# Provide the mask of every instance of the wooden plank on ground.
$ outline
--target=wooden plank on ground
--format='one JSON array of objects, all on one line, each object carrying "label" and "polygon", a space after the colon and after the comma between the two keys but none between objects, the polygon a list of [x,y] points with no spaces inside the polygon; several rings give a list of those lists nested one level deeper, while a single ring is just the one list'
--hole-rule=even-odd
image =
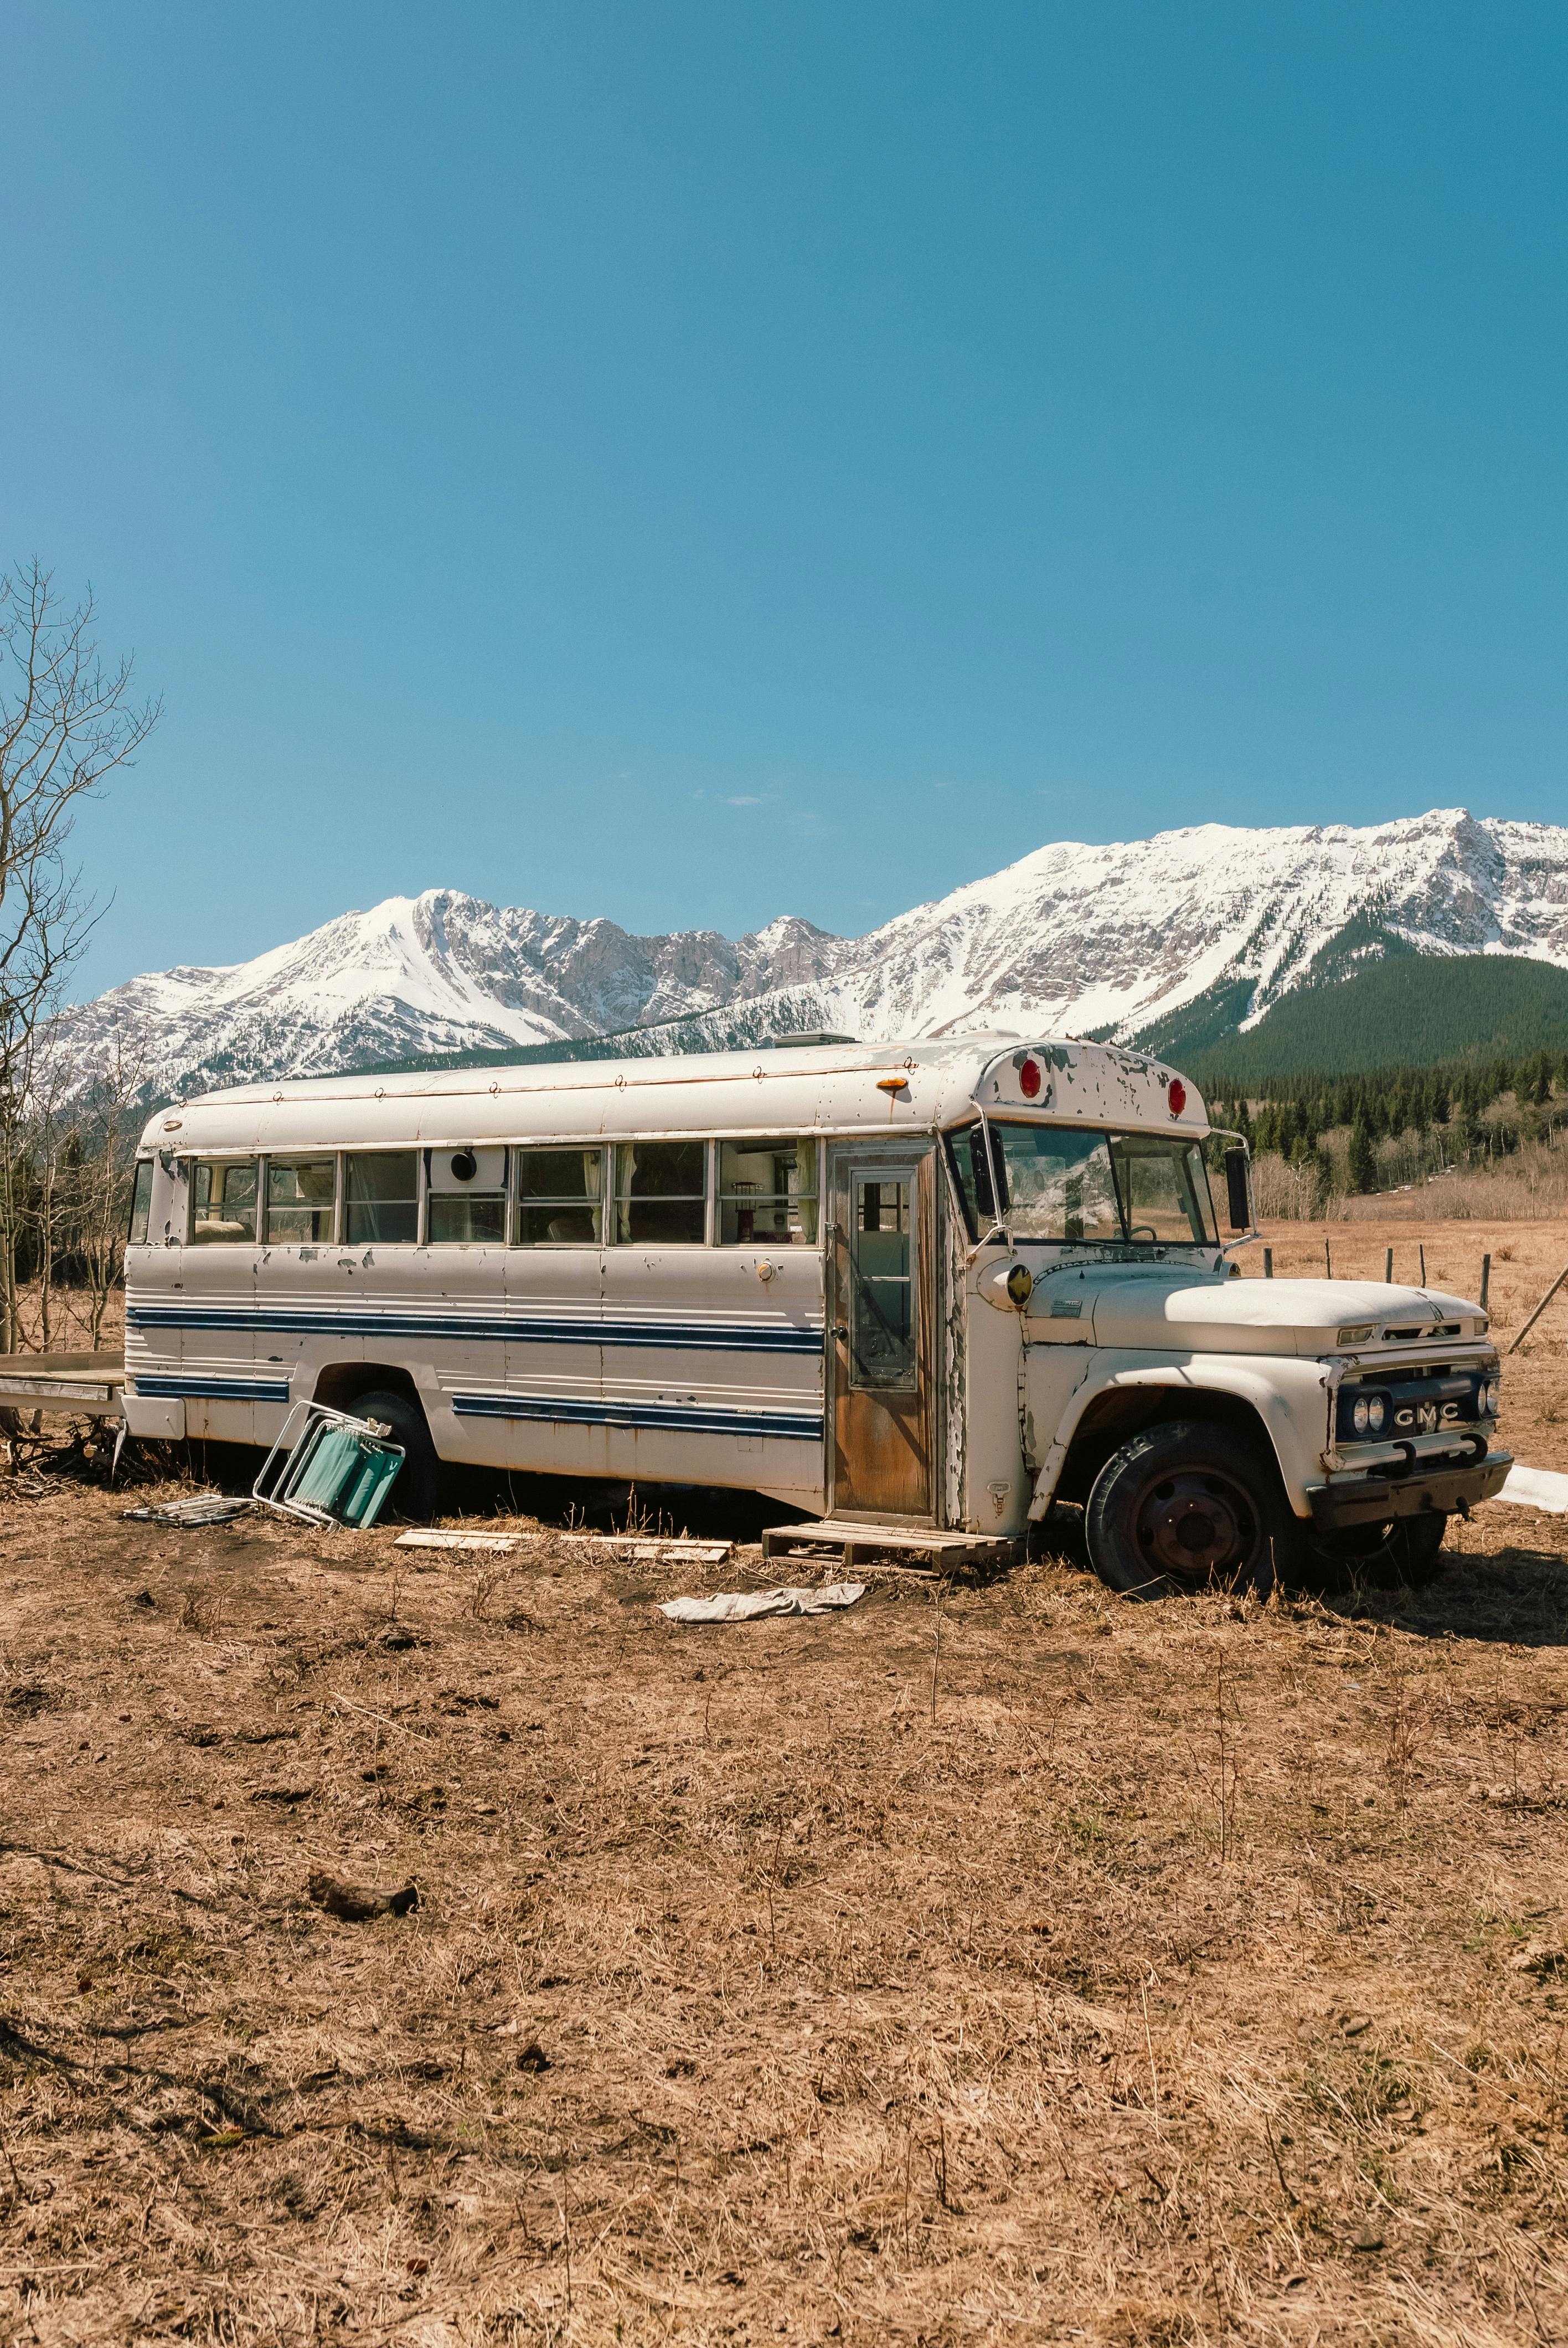
[{"label": "wooden plank on ground", "polygon": [[517,1547],[518,1536],[472,1531],[421,1530],[415,1529],[399,1535],[394,1544],[398,1548],[463,1551],[506,1552]]},{"label": "wooden plank on ground", "polygon": [[610,1533],[560,1532],[543,1529],[518,1534],[460,1530],[414,1530],[400,1535],[394,1545],[400,1548],[456,1551],[505,1553],[521,1546],[534,1546],[548,1542],[568,1542],[640,1561],[712,1565],[726,1561],[733,1545],[726,1540],[703,1541],[674,1538],[662,1539]]},{"label": "wooden plank on ground", "polygon": [[621,1535],[611,1533],[571,1532],[550,1537],[613,1552],[640,1561],[716,1564],[728,1560],[733,1545],[731,1541]]}]

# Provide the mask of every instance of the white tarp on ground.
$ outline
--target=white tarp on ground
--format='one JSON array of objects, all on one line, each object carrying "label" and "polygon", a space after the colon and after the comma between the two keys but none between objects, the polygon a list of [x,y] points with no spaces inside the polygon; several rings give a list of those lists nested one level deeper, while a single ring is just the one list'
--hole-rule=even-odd
[{"label": "white tarp on ground", "polygon": [[1568,1514],[1568,1475],[1532,1468],[1515,1464],[1511,1469],[1496,1498],[1503,1501],[1532,1507],[1547,1512]]},{"label": "white tarp on ground", "polygon": [[673,1621],[692,1623],[715,1623],[783,1615],[806,1615],[833,1612],[852,1605],[864,1594],[866,1584],[840,1583],[814,1588],[783,1587],[765,1591],[718,1594],[705,1598],[684,1596],[661,1602],[661,1610]]}]

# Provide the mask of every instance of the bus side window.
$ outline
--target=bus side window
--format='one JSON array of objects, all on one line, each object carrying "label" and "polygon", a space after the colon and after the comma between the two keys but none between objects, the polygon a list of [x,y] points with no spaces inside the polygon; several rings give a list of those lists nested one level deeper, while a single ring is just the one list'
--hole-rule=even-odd
[{"label": "bus side window", "polygon": [[598,1247],[602,1241],[603,1151],[599,1148],[519,1149],[515,1243],[521,1246],[571,1245]]},{"label": "bus side window", "polygon": [[148,1244],[154,1162],[150,1159],[137,1161],[132,1194],[128,1243],[132,1247]]},{"label": "bus side window", "polygon": [[307,1159],[271,1159],[268,1165],[266,1239],[271,1245],[332,1244],[335,1200],[335,1159],[331,1156]]},{"label": "bus side window", "polygon": [[427,1153],[426,1239],[429,1245],[502,1245],[506,1244],[508,1151],[504,1147],[482,1146],[434,1149]]},{"label": "bus side window", "polygon": [[254,1158],[241,1160],[197,1160],[194,1171],[191,1239],[194,1245],[224,1244],[254,1244],[257,1237],[258,1161]]},{"label": "bus side window", "polygon": [[631,1244],[701,1244],[705,1241],[707,1144],[701,1140],[615,1145],[615,1241]]},{"label": "bus side window", "polygon": [[815,1246],[817,1233],[816,1138],[769,1139],[749,1138],[722,1141],[719,1146],[719,1243],[724,1245]]},{"label": "bus side window", "polygon": [[345,1244],[413,1243],[418,1236],[418,1153],[412,1149],[405,1151],[349,1154],[345,1159]]}]

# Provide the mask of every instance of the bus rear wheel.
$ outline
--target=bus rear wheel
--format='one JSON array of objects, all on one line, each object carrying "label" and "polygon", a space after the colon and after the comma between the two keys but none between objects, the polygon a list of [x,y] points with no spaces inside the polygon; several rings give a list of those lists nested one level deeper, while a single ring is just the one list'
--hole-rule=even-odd
[{"label": "bus rear wheel", "polygon": [[439,1492],[440,1463],[423,1412],[417,1404],[393,1391],[374,1390],[355,1397],[351,1408],[355,1416],[375,1420],[390,1428],[392,1440],[403,1447],[405,1458],[383,1508],[383,1515],[395,1514],[414,1521],[425,1521],[436,1512]]},{"label": "bus rear wheel", "polygon": [[1294,1524],[1273,1462],[1224,1426],[1182,1422],[1152,1428],[1130,1439],[1104,1464],[1089,1496],[1085,1528],[1091,1560],[1102,1581],[1129,1599],[1153,1600],[1218,1586],[1266,1597],[1276,1582],[1276,1551],[1294,1540]]}]

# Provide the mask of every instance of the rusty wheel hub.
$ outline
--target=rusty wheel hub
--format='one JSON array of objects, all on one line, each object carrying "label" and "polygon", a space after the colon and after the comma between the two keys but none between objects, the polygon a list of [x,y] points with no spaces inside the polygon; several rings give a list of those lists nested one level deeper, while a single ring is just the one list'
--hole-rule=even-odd
[{"label": "rusty wheel hub", "polygon": [[1191,1582],[1232,1577],[1248,1563],[1255,1548],[1259,1532],[1255,1506],[1243,1487],[1214,1470],[1197,1468],[1163,1477],[1147,1489],[1140,1503],[1134,1526],[1140,1550],[1151,1566],[1175,1579]]}]

